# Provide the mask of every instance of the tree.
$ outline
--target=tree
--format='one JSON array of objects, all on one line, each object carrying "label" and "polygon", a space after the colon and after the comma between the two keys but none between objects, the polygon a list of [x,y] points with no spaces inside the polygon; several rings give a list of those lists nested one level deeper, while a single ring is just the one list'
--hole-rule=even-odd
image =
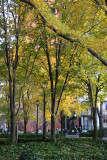
[{"label": "tree", "polygon": [[7,82],[3,82],[0,86],[0,102],[1,106],[0,104],[0,109],[1,119],[2,117],[5,121],[6,119],[7,126],[8,124],[7,130],[8,134],[10,130],[10,113],[9,98],[9,93],[8,86]]},{"label": "tree", "polygon": [[[46,4],[47,3],[43,2],[42,3],[41,5],[41,1],[38,1],[36,4],[35,1],[30,1],[32,2],[25,0],[21,0],[21,1],[26,3],[33,7],[33,8],[38,10],[38,13],[41,18],[42,22],[46,24],[45,25],[49,28],[59,36],[67,40],[68,41],[72,42],[70,43],[75,43],[75,42],[79,43],[80,46],[82,44],[82,47],[86,48],[88,51],[90,53],[95,57],[101,61],[105,66],[107,66],[107,62],[106,59],[105,59],[97,53],[92,49],[89,47],[84,46],[79,40],[73,39],[69,37],[71,36],[67,36],[67,34],[71,34],[72,33],[68,27],[63,23],[57,23],[59,22],[51,15],[50,14],[51,10],[49,8]],[[78,2],[73,2],[72,0],[73,5],[75,6],[75,4],[77,5],[75,9],[79,11],[79,7],[81,7],[81,6],[89,8],[88,9],[91,14],[93,12],[89,9],[92,7],[93,7],[94,8],[94,12],[97,12],[95,11],[96,7],[92,1],[90,0],[86,2],[85,3],[83,2],[79,3],[79,5],[78,7]],[[93,28],[96,26],[98,22],[96,21],[95,25],[92,25],[92,29]],[[84,25],[86,23],[87,17],[85,17],[84,21]],[[68,31],[68,32],[64,34],[64,27],[66,31],[67,29]],[[101,6],[102,5],[97,3],[97,5],[101,7]],[[65,7],[63,8],[66,8],[66,4],[65,2]],[[102,9],[107,12],[104,8]],[[68,3],[70,3],[72,1],[69,2],[68,0]],[[76,33],[79,35],[79,32]],[[90,5],[91,7],[88,7]],[[87,15],[90,16],[90,14]],[[36,6],[37,4],[37,8]],[[41,6],[42,4],[42,8]],[[58,26],[58,30],[57,28]],[[104,18],[104,15],[103,16]],[[51,20],[50,18],[51,17]],[[53,20],[52,18],[53,17]],[[105,22],[105,19],[104,20]],[[77,38],[77,35],[76,36]]]},{"label": "tree", "polygon": [[[92,114],[94,129],[94,140],[96,140],[97,134],[97,120],[96,116],[97,110],[97,104],[100,99],[101,95],[101,94],[105,94],[100,92],[104,92],[104,88],[105,88],[107,84],[106,75],[106,67],[101,65],[97,60],[95,60],[93,61],[91,56],[88,55],[84,57],[86,60],[86,62],[84,61],[80,63],[79,64],[79,69],[80,67],[78,74],[78,76],[79,80],[78,78],[79,87],[83,89],[84,91],[88,96],[90,104]],[[87,63],[88,60],[88,65]]]},{"label": "tree", "polygon": [[99,137],[102,138],[103,136],[102,130],[103,128],[103,101],[104,101],[106,97],[106,93],[107,87],[106,85],[103,89],[103,93],[102,91],[99,95],[99,104],[100,104],[98,108],[97,107],[97,112],[99,119]]},{"label": "tree", "polygon": [[[61,100],[62,96],[68,82],[69,75],[70,75],[70,79],[75,76],[76,72],[74,74],[73,70],[74,71],[72,66],[74,62],[73,63],[74,58],[73,53],[75,49],[72,48],[68,46],[68,48],[67,50],[65,46],[67,46],[66,42],[62,42],[62,40],[59,40],[57,36],[55,39],[55,36],[49,33],[48,32],[45,28],[45,26],[43,26],[43,31],[44,29],[43,35],[41,38],[42,40],[40,45],[46,55],[46,58],[44,60],[44,62],[47,57],[47,62],[45,62],[45,67],[44,67],[49,75],[50,86],[51,104],[51,135],[52,141],[54,141],[55,133],[55,125],[56,115],[57,115]],[[69,52],[69,57],[68,55]]]},{"label": "tree", "polygon": [[[88,52],[86,50],[99,60],[106,66],[107,66],[107,62],[105,56],[106,51],[105,47],[106,43],[105,38],[104,32],[105,34],[105,13],[101,10],[100,9],[98,4],[97,3],[97,7],[96,4],[90,0],[86,1],[82,1],[78,3],[78,1],[74,2],[75,1],[66,1],[65,3],[62,3],[62,1],[57,2],[55,6],[59,5],[58,6],[59,9],[62,4],[63,4],[63,8],[65,9],[66,21],[67,22],[62,23],[62,21],[60,17],[62,16],[62,10],[64,9],[59,10],[61,11],[58,21],[52,14],[50,14],[51,10],[48,5],[44,2],[38,1],[39,2],[32,1],[20,0],[28,4],[38,11],[38,14],[41,18],[42,24],[50,29],[54,32],[55,32],[57,36],[61,37],[75,45],[74,46],[74,49],[78,44],[78,49],[81,54],[83,48],[86,53]],[[55,134],[54,132],[55,130],[55,108],[57,86],[57,82],[58,78],[57,69],[59,63],[57,60],[56,67],[56,74],[55,89],[54,86],[54,81],[50,59],[49,49],[47,40],[46,41],[44,40],[44,41],[46,45],[44,50],[46,54],[48,63],[50,80],[51,84],[51,98],[52,102],[51,113],[51,123],[52,129],[51,136],[52,140]],[[66,74],[65,84],[62,90],[62,93],[60,97],[58,102],[57,109],[58,110],[61,98],[66,85],[69,73],[69,70],[67,76]],[[67,15],[68,10],[65,8],[70,8],[69,12],[71,13]],[[101,52],[103,53],[99,54],[96,52],[96,48],[99,52],[103,51]],[[98,44],[102,44],[102,50],[100,50],[100,45]],[[75,39],[70,38],[71,34]],[[93,45],[94,42],[98,42],[94,46]],[[97,29],[98,34],[97,36],[96,31]],[[47,39],[45,35],[44,39]],[[100,18],[99,20],[99,16],[100,14]],[[81,41],[79,40],[77,39],[81,39]],[[76,24],[72,24],[75,23],[76,21]],[[91,46],[92,48],[88,47]],[[72,5],[72,7],[69,6]],[[78,9],[78,14],[77,12]],[[102,34],[103,36],[100,35]],[[95,116],[95,111],[94,114]]]},{"label": "tree", "polygon": [[[1,47],[1,51],[2,55],[0,55],[2,57],[1,66],[0,65],[1,70],[0,71],[1,75],[8,79],[9,87],[9,98],[10,102],[11,122],[11,143],[14,144],[16,140],[15,135],[15,119],[19,111],[21,104],[22,91],[25,86],[25,85],[29,78],[33,69],[38,50],[36,51],[35,52],[35,47],[36,39],[31,43],[25,47],[24,45],[27,44],[28,39],[24,37],[25,32],[26,32],[23,28],[25,29],[23,23],[23,21],[25,21],[26,14],[26,6],[23,6],[22,6],[18,3],[12,1],[8,2],[3,0],[2,3],[0,10],[2,11],[0,15],[1,17],[1,36],[2,40]],[[28,52],[25,53],[26,47],[27,49],[29,48]],[[25,8],[23,11],[23,7]],[[30,61],[30,66],[29,64]]]},{"label": "tree", "polygon": [[30,107],[30,105],[28,101],[29,101],[29,90],[27,90],[27,102],[26,102],[24,94],[22,96],[23,107],[24,119],[24,132],[26,135],[26,128],[29,117]]},{"label": "tree", "polygon": [[[5,62],[8,72],[9,90],[10,105],[11,115],[11,141],[13,145],[15,142],[15,107],[15,97],[16,77],[16,73],[18,62],[18,56],[19,40],[20,22],[19,24],[20,17],[21,16],[17,17],[17,10],[19,13],[20,11],[20,6],[18,10],[17,9],[17,7],[15,3],[7,3],[3,0],[2,3],[2,7],[1,9],[3,14],[2,15],[2,20],[3,25],[2,26],[2,30],[4,34],[4,52]],[[12,40],[12,35],[14,38],[14,40]],[[14,5],[14,9],[12,9],[10,8],[13,7]],[[10,6],[12,7],[9,8],[9,6]],[[11,14],[11,16],[8,15]],[[11,43],[12,41],[13,43],[13,44]],[[14,49],[14,53],[13,51]]]},{"label": "tree", "polygon": [[[6,10],[12,14],[9,19],[10,23],[8,24],[7,18],[5,15],[4,5],[7,3],[2,3],[2,25],[1,29],[4,36],[3,43],[5,50],[5,54],[3,53],[7,67],[5,67],[5,71],[8,75],[10,97],[11,119],[11,138],[13,144],[15,137],[14,139],[15,130],[14,132],[15,125],[15,111],[16,107],[15,103],[16,87],[16,80],[17,71],[23,68],[25,74],[24,83],[21,87],[19,97],[19,108],[20,106],[22,90],[29,77],[31,73],[35,75],[34,70],[36,56],[38,52],[36,51],[36,47],[40,48],[43,55],[45,53],[46,59],[47,57],[46,69],[48,69],[49,76],[47,81],[50,81],[51,87],[51,92],[50,90],[51,98],[51,123],[52,127],[51,138],[54,139],[55,131],[55,119],[58,112],[59,107],[63,93],[67,84],[70,79],[76,75],[78,70],[75,70],[76,62],[77,60],[73,57],[77,57],[77,50],[80,54],[84,51],[85,54],[87,54],[87,50],[98,59],[107,67],[106,54],[105,27],[105,20],[106,16],[104,12],[107,9],[102,8],[100,3],[98,1],[92,2],[91,0],[78,2],[79,1],[55,1],[57,2],[52,4],[60,11],[60,15],[57,19],[51,12],[51,8],[49,3],[38,1],[34,1],[21,0],[29,5],[25,5],[24,9],[20,10],[22,6],[23,8],[23,4],[16,3],[17,2],[12,3],[10,9],[8,3],[7,4]],[[26,62],[27,68],[23,62],[23,54],[19,54],[24,50],[25,52]],[[23,29],[20,30],[24,18],[25,20],[24,10],[27,14],[26,19],[24,22]],[[49,43],[53,40],[51,39],[55,39],[55,44],[52,49]],[[32,67],[29,66],[29,60],[34,60],[32,64]],[[22,30],[21,35],[22,41],[19,41],[19,34]],[[25,44],[29,45],[29,50],[26,50]],[[26,31],[24,31],[24,26],[29,33],[28,36]],[[22,66],[19,65],[19,60],[22,61]],[[34,27],[29,31],[28,28],[29,25],[31,29],[33,25]],[[27,43],[20,44],[23,41],[27,41]],[[24,40],[23,32],[26,36]],[[38,23],[32,23],[31,21],[36,22]],[[29,8],[31,13],[29,15]],[[38,33],[34,31],[37,29]],[[92,44],[96,41],[95,45]],[[3,71],[2,73],[3,77],[4,75]],[[33,52],[35,55],[32,56]],[[18,9],[18,4],[20,5]],[[9,32],[7,31],[9,27]],[[16,113],[20,110],[18,109]],[[67,44],[66,39],[68,42]],[[73,38],[69,37],[75,37]]]},{"label": "tree", "polygon": [[[72,93],[72,91],[67,92],[66,90],[66,93],[63,95],[60,106],[58,113],[57,118],[59,118],[61,122],[61,133],[63,130],[63,128],[65,121],[64,122],[65,117],[71,117],[74,110],[75,112],[76,110],[76,114],[79,118],[80,117],[82,112],[87,113],[87,109],[90,107],[84,102],[85,103],[81,103],[79,100],[80,97],[78,96],[79,94],[76,90],[76,93]],[[69,84],[68,85],[69,87]],[[73,89],[73,86],[72,87]],[[80,90],[79,91],[80,93]]]}]

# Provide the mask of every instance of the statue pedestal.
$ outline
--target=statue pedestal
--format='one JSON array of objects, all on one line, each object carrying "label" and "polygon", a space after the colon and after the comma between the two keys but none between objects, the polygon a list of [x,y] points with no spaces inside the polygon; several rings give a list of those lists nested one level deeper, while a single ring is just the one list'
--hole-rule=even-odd
[{"label": "statue pedestal", "polygon": [[79,135],[77,134],[75,135],[65,135],[65,138],[74,138],[72,139],[76,138],[79,138]]}]

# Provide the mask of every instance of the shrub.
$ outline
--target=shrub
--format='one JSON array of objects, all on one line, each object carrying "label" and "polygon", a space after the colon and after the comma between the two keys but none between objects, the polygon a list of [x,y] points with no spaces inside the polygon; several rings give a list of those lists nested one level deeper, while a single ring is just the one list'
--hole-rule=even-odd
[{"label": "shrub", "polygon": [[[93,137],[94,135],[94,130],[90,130],[86,132],[82,132],[81,134],[81,137]],[[97,136],[99,136],[98,131],[97,129]]]},{"label": "shrub", "polygon": [[22,152],[19,158],[19,160],[40,160],[40,159],[34,152],[30,151],[26,152],[28,151],[24,152],[26,151]]}]

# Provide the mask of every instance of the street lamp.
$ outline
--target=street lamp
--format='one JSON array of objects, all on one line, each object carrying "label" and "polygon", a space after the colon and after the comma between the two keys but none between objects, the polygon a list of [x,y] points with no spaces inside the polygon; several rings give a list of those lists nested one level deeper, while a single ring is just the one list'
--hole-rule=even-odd
[{"label": "street lamp", "polygon": [[39,100],[36,101],[37,107],[37,116],[36,129],[36,134],[38,134],[38,112]]},{"label": "street lamp", "polygon": [[45,84],[42,85],[43,89],[44,98],[43,101],[44,105],[43,110],[43,141],[47,140],[46,139],[46,123],[45,112],[46,102],[45,98],[46,98],[45,88],[48,86]]},{"label": "street lamp", "polygon": [[42,85],[43,89],[47,88],[47,84],[44,84]]}]

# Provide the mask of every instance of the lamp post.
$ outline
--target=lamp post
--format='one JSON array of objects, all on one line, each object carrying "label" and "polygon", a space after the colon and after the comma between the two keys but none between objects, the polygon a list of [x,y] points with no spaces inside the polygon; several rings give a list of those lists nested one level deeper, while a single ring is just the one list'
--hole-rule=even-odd
[{"label": "lamp post", "polygon": [[37,116],[36,129],[36,134],[38,134],[38,110],[39,100],[36,101],[37,107]]},{"label": "lamp post", "polygon": [[43,102],[44,105],[43,110],[43,141],[47,140],[46,139],[46,124],[45,111],[46,103],[46,99],[45,101],[46,95],[45,90],[47,86],[48,85],[44,84],[43,85],[42,84],[44,97]]}]

